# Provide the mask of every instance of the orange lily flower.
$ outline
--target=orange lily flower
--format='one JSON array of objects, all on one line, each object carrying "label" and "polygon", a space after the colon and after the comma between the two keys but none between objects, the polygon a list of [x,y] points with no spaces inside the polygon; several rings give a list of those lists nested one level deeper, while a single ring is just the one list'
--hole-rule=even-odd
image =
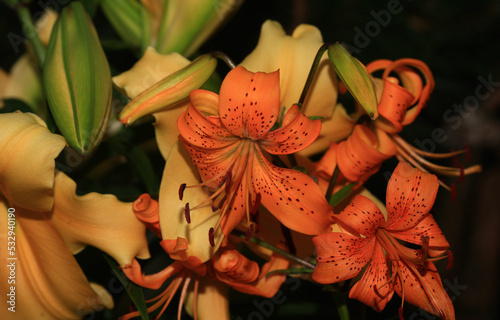
[{"label": "orange lily flower", "polygon": [[[385,306],[395,292],[404,300],[444,319],[455,319],[454,310],[450,299],[444,289],[433,261],[444,258],[442,254],[448,250],[449,245],[433,217],[429,212],[435,200],[438,188],[437,177],[421,171],[401,161],[394,171],[388,184],[386,201],[387,220],[379,209],[369,198],[359,195],[334,219],[345,232],[326,233],[313,238],[318,255],[317,260],[318,264],[311,277],[316,281],[322,283],[333,283],[353,278],[367,265],[366,269],[362,277],[351,289],[349,297],[357,299],[380,312]],[[400,241],[414,244],[422,248],[412,249],[405,246]]]},{"label": "orange lily flower", "polygon": [[[454,157],[467,151],[464,150],[441,154],[426,152],[412,146],[402,139],[397,133],[405,126],[412,123],[427,103],[435,84],[433,76],[427,65],[419,60],[406,58],[394,61],[386,60],[377,60],[367,65],[367,70],[372,73],[383,70],[382,79],[374,79],[375,85],[379,99],[378,109],[380,116],[374,123],[376,127],[390,134],[397,150],[398,159],[407,161],[422,171],[435,173],[444,176],[452,176],[459,177],[481,171],[481,166],[476,165],[467,168],[459,167],[450,167],[437,165],[427,161],[424,157],[439,159]],[[440,181],[440,185],[451,191],[449,186]],[[426,78],[424,83],[418,71]],[[397,78],[389,75],[395,74]]]},{"label": "orange lily flower", "polygon": [[[164,282],[173,277],[168,287],[156,297],[146,302],[154,302],[147,310],[152,312],[162,307],[157,317],[158,319],[170,303],[173,297],[182,285],[181,294],[178,311],[178,320],[180,317],[182,304],[195,319],[229,319],[227,293],[224,284],[244,293],[269,297],[273,297],[287,277],[282,274],[275,274],[267,276],[269,272],[288,268],[290,262],[285,258],[273,253],[268,262],[260,269],[256,262],[248,260],[230,245],[224,248],[220,249],[208,262],[202,263],[196,256],[190,256],[184,260],[181,247],[181,256],[174,262],[158,273],[150,275],[144,275],[139,264],[136,260],[123,268],[125,275],[132,281],[141,286],[152,289],[159,289]],[[145,223],[155,233],[160,235],[158,203],[145,194],[134,203],[134,210],[138,218]],[[132,312],[120,318],[124,320],[138,316],[140,312]],[[187,244],[186,240],[179,238],[178,245]],[[194,286],[190,286],[191,281],[194,281]],[[160,243],[164,246],[165,239]]]},{"label": "orange lily flower", "polygon": [[[186,112],[179,117],[178,126],[180,133],[179,140],[185,145],[203,180],[202,185],[217,189],[212,198],[225,194],[222,204],[220,219],[214,229],[221,227],[223,234],[227,237],[234,228],[246,218],[251,233],[253,226],[251,215],[261,203],[288,228],[307,234],[319,234],[327,231],[331,222],[333,211],[324,198],[318,185],[308,176],[298,171],[278,167],[271,164],[264,152],[277,155],[293,153],[302,150],[315,140],[321,128],[320,122],[311,120],[299,112],[297,106],[292,106],[286,114],[279,129],[272,130],[279,116],[280,104],[279,72],[269,73],[253,73],[242,67],[237,67],[228,73],[221,86],[220,95],[204,90],[194,90],[190,96],[191,102]],[[190,218],[190,212],[207,204],[202,202],[192,209],[186,203],[186,220]],[[181,199],[186,186],[182,184],[180,192]],[[215,231],[212,227],[209,232],[210,239]]]}]

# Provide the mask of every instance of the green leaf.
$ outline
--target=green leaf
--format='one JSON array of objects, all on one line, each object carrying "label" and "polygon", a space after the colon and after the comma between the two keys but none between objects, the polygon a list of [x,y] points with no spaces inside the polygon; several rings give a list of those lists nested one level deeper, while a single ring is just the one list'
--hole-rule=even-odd
[{"label": "green leaf", "polygon": [[350,183],[342,188],[337,192],[331,196],[329,200],[329,204],[333,207],[337,205],[349,195],[356,183]]},{"label": "green leaf", "polygon": [[364,108],[367,113],[373,120],[378,117],[377,100],[370,74],[367,71],[364,65],[351,55],[342,44],[337,43],[328,47],[328,56],[337,74],[355,100]]},{"label": "green leaf", "polygon": [[119,265],[110,257],[106,254],[103,253],[103,256],[107,262],[111,267],[113,272],[125,289],[128,295],[134,304],[138,312],[140,313],[141,319],[145,320],[149,320],[149,315],[147,310],[147,306],[145,301],[142,289],[138,286],[130,281],[123,273],[119,268]]}]

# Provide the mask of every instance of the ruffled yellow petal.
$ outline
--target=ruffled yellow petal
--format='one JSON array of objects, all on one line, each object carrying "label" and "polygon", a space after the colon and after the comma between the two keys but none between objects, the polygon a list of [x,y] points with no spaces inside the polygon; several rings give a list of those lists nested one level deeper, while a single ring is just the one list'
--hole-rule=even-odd
[{"label": "ruffled yellow petal", "polygon": [[150,46],[146,51],[141,59],[129,70],[124,72],[119,75],[112,78],[114,84],[125,92],[128,97],[133,99],[142,92],[172,73],[184,67],[189,64],[189,61],[181,55],[177,53],[173,53],[165,55],[157,53],[155,49]]},{"label": "ruffled yellow petal", "polygon": [[[12,305],[4,303],[4,307],[0,309],[0,319],[59,319],[63,320],[72,319],[80,319],[86,314],[101,310],[105,307],[112,308],[113,304],[111,296],[105,289],[97,285],[91,286],[71,253],[46,214],[16,208],[15,249],[15,256],[8,255],[9,251],[5,248],[0,251],[1,264],[0,275],[4,281],[0,287],[2,297],[9,297],[13,286],[15,294],[15,313],[7,310]],[[0,201],[0,243],[7,244],[8,239],[8,223],[7,208],[4,201]],[[13,283],[7,283],[12,270],[15,274]],[[14,257],[18,260],[8,260]]]},{"label": "ruffled yellow petal", "polygon": [[47,46],[50,40],[51,33],[54,25],[58,17],[58,13],[50,8],[47,8],[41,18],[37,20],[36,25],[37,32],[41,42],[45,46]]},{"label": "ruffled yellow petal", "polygon": [[45,124],[38,116],[28,113],[11,113],[9,114],[0,114],[0,126],[2,130],[0,136],[0,191],[8,200],[9,204],[36,211],[51,211],[53,204],[53,192],[55,164],[54,160],[66,145],[66,141],[62,136],[50,133]]},{"label": "ruffled yellow petal", "polygon": [[109,254],[122,266],[132,263],[134,257],[149,258],[149,254],[145,232],[145,225],[135,217],[132,207],[132,203],[122,203],[113,195],[104,195],[96,193],[91,193],[81,196],[75,195],[76,186],[75,182],[59,171],[56,177],[54,192],[54,209],[52,215],[52,222],[59,231],[69,249],[74,253],[81,251],[87,245],[93,246]]}]

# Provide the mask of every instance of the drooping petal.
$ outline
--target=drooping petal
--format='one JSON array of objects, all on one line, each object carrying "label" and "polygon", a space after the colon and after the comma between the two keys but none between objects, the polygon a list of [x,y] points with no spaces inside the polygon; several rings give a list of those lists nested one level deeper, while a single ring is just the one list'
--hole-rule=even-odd
[{"label": "drooping petal", "polygon": [[383,161],[393,156],[397,153],[396,145],[385,132],[375,129],[375,133],[366,126],[360,124],[355,126],[351,136],[346,140],[339,143],[337,149],[337,162],[340,170],[347,179],[354,182],[363,182],[376,172],[377,172]]},{"label": "drooping petal", "polygon": [[[30,211],[20,208],[15,208],[15,256],[8,255],[7,245],[8,241],[8,225],[7,207],[4,202],[0,201],[1,218],[0,223],[0,241],[7,246],[0,251],[1,264],[0,274],[5,281],[0,287],[0,291],[3,297],[9,297],[11,286],[15,287],[15,312],[8,311],[9,304],[5,303],[4,307],[0,312],[3,319],[58,319],[62,320],[71,319],[81,319],[85,314],[102,310],[103,307],[112,308],[113,304],[110,294],[99,286],[90,284],[72,254],[68,249],[57,230],[52,224],[49,217],[44,213]],[[8,284],[11,269],[11,265],[15,274],[15,282]],[[18,258],[15,260],[8,260],[8,258]]]},{"label": "drooping petal", "polygon": [[398,230],[402,230],[414,227],[428,214],[435,201],[439,185],[436,176],[428,173],[423,172],[405,162],[401,161],[395,169],[389,181],[387,189],[386,204],[388,215],[387,223],[385,227],[393,231]]},{"label": "drooping petal", "polygon": [[2,131],[0,138],[0,191],[8,200],[9,204],[36,211],[51,211],[53,204],[53,191],[55,168],[55,159],[67,143],[62,136],[50,133],[45,124],[38,116],[28,113],[9,113],[0,115],[0,127]]},{"label": "drooping petal", "polygon": [[109,254],[122,266],[131,263],[134,257],[148,258],[149,254],[145,231],[145,226],[134,214],[131,203],[120,202],[114,195],[104,195],[96,193],[91,193],[81,196],[76,195],[76,183],[60,171],[56,176],[54,191],[54,207],[51,218],[54,225],[58,230],[70,250],[74,253],[81,251],[87,245],[93,246]]},{"label": "drooping petal", "polygon": [[216,230],[214,236],[214,248],[209,243],[208,238],[208,234],[211,227],[215,227],[219,218],[219,210],[214,212],[211,205],[211,201],[200,207],[194,210],[190,214],[190,223],[186,222],[185,211],[186,202],[193,207],[207,201],[208,195],[202,187],[188,188],[184,191],[183,200],[180,200],[178,194],[179,188],[184,182],[188,185],[195,185],[199,184],[199,177],[195,168],[190,159],[189,155],[180,143],[176,143],[167,157],[160,188],[159,204],[160,216],[160,225],[163,239],[168,240],[175,241],[179,238],[185,239],[187,243],[182,252],[178,250],[168,252],[172,258],[182,260],[192,256],[198,257],[202,262],[206,262],[211,258],[218,248],[223,240],[223,236],[221,230]]},{"label": "drooping petal", "polygon": [[333,210],[326,200],[320,188],[312,178],[301,172],[295,170],[282,168],[272,165],[264,156],[260,150],[257,150],[253,166],[252,183],[253,189],[255,194],[261,194],[261,203],[282,223],[290,229],[309,235],[315,235],[327,232],[332,222]]},{"label": "drooping petal", "polygon": [[394,293],[393,281],[389,281],[391,276],[389,270],[383,250],[381,246],[376,245],[369,265],[362,277],[352,288],[349,294],[349,298],[356,299],[373,308],[375,311],[380,312],[384,309],[386,305],[391,299]]},{"label": "drooping petal", "polygon": [[227,74],[221,86],[219,98],[219,112],[221,121],[226,128],[234,135],[243,138],[247,137],[253,140],[261,139],[273,126],[277,119],[280,109],[280,102],[279,71],[268,73],[260,72],[254,73],[247,70],[243,67],[236,67]]},{"label": "drooping petal", "polygon": [[395,290],[399,296],[404,297],[404,300],[430,313],[438,316],[444,320],[455,320],[455,315],[453,305],[442,284],[441,279],[434,264],[429,261],[422,265],[415,265],[409,266],[403,261],[397,261],[400,272],[400,276],[395,277]]},{"label": "drooping petal", "polygon": [[350,231],[354,231],[358,234],[361,234],[368,237],[374,236],[377,228],[385,223],[385,218],[381,211],[372,200],[362,195],[356,195],[350,204],[339,214],[334,217],[336,222]]},{"label": "drooping petal", "polygon": [[263,149],[272,154],[289,154],[301,151],[313,143],[318,136],[321,130],[321,122],[318,120],[311,120],[303,114],[299,112],[298,106],[294,105],[289,109],[284,118],[282,127],[265,135],[260,143]]},{"label": "drooping petal", "polygon": [[[217,278],[226,283],[234,289],[247,294],[257,295],[270,298],[274,296],[282,284],[286,279],[286,275],[277,273],[269,275],[267,273],[277,270],[282,270],[288,268],[289,264],[288,260],[282,256],[275,253],[272,255],[270,261],[263,265],[260,271],[258,266],[255,262],[248,259],[235,250],[222,252],[221,259],[227,259],[226,255],[230,255],[230,259],[229,268],[223,272],[216,265],[220,265],[220,261],[214,262]],[[283,245],[278,247],[284,249]]]},{"label": "drooping petal", "polygon": [[334,232],[321,234],[313,238],[313,242],[317,252],[317,265],[312,275],[312,279],[317,282],[325,284],[334,283],[350,279],[354,277],[369,263],[373,256],[377,246],[376,242],[374,238],[366,238],[356,237],[343,233]]},{"label": "drooping petal", "polygon": [[391,133],[395,133],[401,131],[403,128],[402,122],[405,117],[407,110],[410,107],[414,97],[408,90],[384,78],[384,84],[382,94],[378,106],[379,114],[383,117],[375,123],[385,131]]}]

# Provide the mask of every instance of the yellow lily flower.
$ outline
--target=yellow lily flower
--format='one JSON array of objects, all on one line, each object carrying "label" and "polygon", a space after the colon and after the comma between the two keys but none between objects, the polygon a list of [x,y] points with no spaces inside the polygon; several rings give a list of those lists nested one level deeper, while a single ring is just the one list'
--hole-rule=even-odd
[{"label": "yellow lily flower", "polygon": [[[305,24],[299,25],[289,37],[278,22],[267,20],[262,26],[260,38],[256,47],[240,64],[252,72],[270,72],[280,69],[280,87],[281,93],[280,100],[281,106],[285,106],[286,112],[293,104],[298,102],[307,79],[308,74],[318,50],[323,44],[323,39],[320,30],[313,26]],[[301,154],[310,155],[327,149],[330,141],[338,141],[348,136],[355,121],[349,117],[342,106],[337,104],[338,88],[338,80],[326,54],[322,58],[313,82],[301,110],[307,116],[322,116],[322,130],[317,140]]]},{"label": "yellow lily flower", "polygon": [[[144,225],[135,217],[131,203],[121,203],[113,196],[93,193],[82,196],[75,195],[76,185],[70,178],[55,170],[54,159],[66,144],[63,137],[49,132],[42,120],[32,113],[0,114],[0,126],[2,130],[0,137],[0,193],[2,215],[0,235],[2,242],[16,249],[0,251],[0,257],[5,264],[15,261],[19,261],[12,269],[2,268],[0,272],[5,279],[15,273],[15,283],[4,282],[0,286],[0,290],[6,294],[14,290],[19,298],[16,302],[18,307],[14,319],[31,319],[45,317],[52,319],[80,319],[87,313],[112,307],[113,303],[110,295],[101,286],[89,284],[73,255],[89,244],[109,253],[123,267],[136,257],[145,258],[149,257]],[[10,313],[2,314],[8,309],[2,309],[0,318],[12,318]]]}]

